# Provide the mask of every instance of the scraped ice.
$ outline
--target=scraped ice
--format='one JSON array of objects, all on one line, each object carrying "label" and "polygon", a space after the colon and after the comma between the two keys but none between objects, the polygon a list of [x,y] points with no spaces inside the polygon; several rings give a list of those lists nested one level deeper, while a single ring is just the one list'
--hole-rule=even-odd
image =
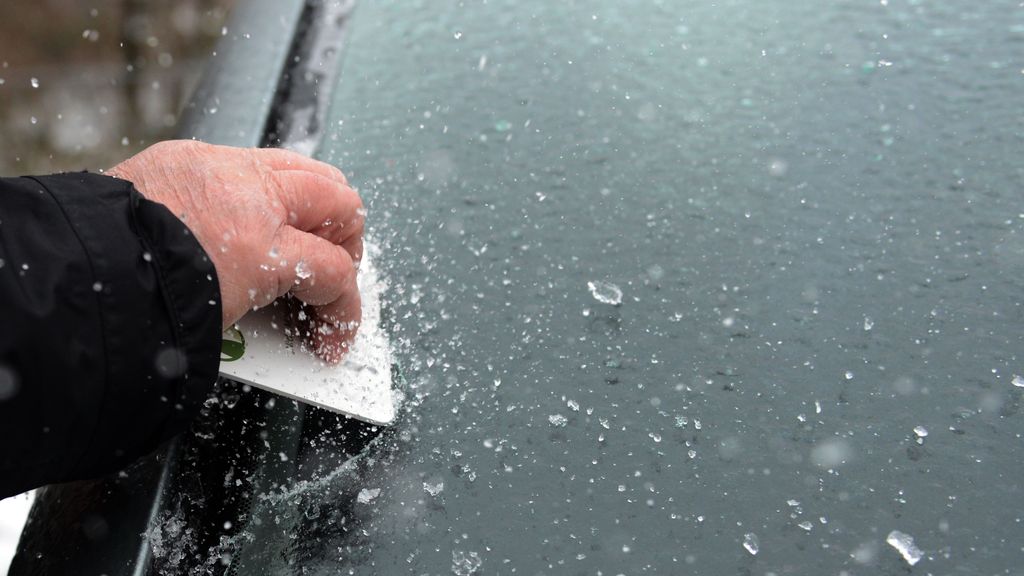
[{"label": "scraped ice", "polygon": [[[224,363],[220,367],[222,375],[239,382],[254,385],[302,402],[319,406],[376,424],[389,424],[395,417],[398,395],[392,389],[392,354],[388,337],[381,322],[381,302],[388,286],[373,263],[380,253],[375,244],[368,240],[364,248],[364,256],[358,271],[358,280],[362,302],[362,321],[352,345],[339,364],[329,365],[314,356],[302,342],[289,336],[290,312],[287,307],[272,304],[246,316],[237,324],[246,337],[246,352],[239,361]],[[294,267],[297,277],[312,273],[307,264],[301,262]]]},{"label": "scraped ice", "polygon": [[613,283],[601,281],[588,281],[587,285],[594,299],[602,303],[615,306],[620,306],[623,294],[621,289]]},{"label": "scraped ice", "polygon": [[923,554],[921,550],[915,544],[913,537],[905,533],[893,529],[887,536],[886,542],[898,551],[906,562],[911,566],[915,565],[922,558]]}]

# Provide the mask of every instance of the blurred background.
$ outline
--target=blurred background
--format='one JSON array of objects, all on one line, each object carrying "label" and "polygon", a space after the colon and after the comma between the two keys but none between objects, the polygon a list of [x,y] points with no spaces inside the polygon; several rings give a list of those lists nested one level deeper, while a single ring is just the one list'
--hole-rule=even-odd
[{"label": "blurred background", "polygon": [[76,0],[4,0],[4,17],[0,19],[0,175],[8,176],[59,171],[106,168],[151,143],[172,136],[180,110],[198,80],[204,64],[222,30],[233,0],[180,0],[172,3],[147,0],[106,0],[87,2]]},{"label": "blurred background", "polygon": [[[143,0],[108,0],[88,2],[77,0],[5,0],[0,25],[0,176],[107,168],[155,141],[172,137],[180,110],[200,77],[205,62],[222,31],[233,0],[180,0],[172,3]],[[31,502],[31,493],[0,501],[0,576],[5,575],[25,516]]]}]

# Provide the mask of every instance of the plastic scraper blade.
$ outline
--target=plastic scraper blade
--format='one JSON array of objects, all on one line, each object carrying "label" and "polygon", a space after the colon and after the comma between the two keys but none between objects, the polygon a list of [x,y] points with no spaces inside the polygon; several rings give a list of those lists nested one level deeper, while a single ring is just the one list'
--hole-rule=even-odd
[{"label": "plastic scraper blade", "polygon": [[384,286],[372,261],[374,247],[367,243],[358,273],[358,280],[362,302],[362,321],[353,344],[339,364],[330,366],[313,355],[288,326],[292,326],[288,306],[272,305],[246,315],[237,325],[245,339],[244,353],[237,361],[221,361],[220,372],[223,377],[374,424],[387,425],[395,418],[395,398],[392,388],[392,354],[387,337],[380,324],[381,298]]}]

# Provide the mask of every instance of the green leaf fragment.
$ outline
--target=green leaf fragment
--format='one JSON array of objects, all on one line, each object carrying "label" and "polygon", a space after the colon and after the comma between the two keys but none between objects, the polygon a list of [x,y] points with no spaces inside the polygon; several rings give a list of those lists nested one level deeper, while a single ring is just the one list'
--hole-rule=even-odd
[{"label": "green leaf fragment", "polygon": [[224,331],[224,338],[222,338],[221,353],[221,362],[227,362],[236,361],[243,356],[245,349],[245,339],[243,334],[235,325]]}]

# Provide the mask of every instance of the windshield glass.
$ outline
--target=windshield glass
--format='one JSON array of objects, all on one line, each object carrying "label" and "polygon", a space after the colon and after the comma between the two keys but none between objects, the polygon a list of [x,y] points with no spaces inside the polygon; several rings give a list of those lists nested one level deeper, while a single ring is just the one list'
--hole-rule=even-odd
[{"label": "windshield glass", "polygon": [[307,567],[440,574],[840,574],[899,573],[915,563],[922,573],[1000,573],[1021,558],[1020,486],[1022,451],[1024,216],[1021,167],[1024,12],[1017,2],[782,2],[489,2],[366,2],[357,7],[321,158],[343,168],[368,202],[370,233],[382,247],[378,262],[390,282],[385,308],[405,384],[406,401],[398,422],[365,452],[358,466],[303,489],[320,507],[296,534]]}]

